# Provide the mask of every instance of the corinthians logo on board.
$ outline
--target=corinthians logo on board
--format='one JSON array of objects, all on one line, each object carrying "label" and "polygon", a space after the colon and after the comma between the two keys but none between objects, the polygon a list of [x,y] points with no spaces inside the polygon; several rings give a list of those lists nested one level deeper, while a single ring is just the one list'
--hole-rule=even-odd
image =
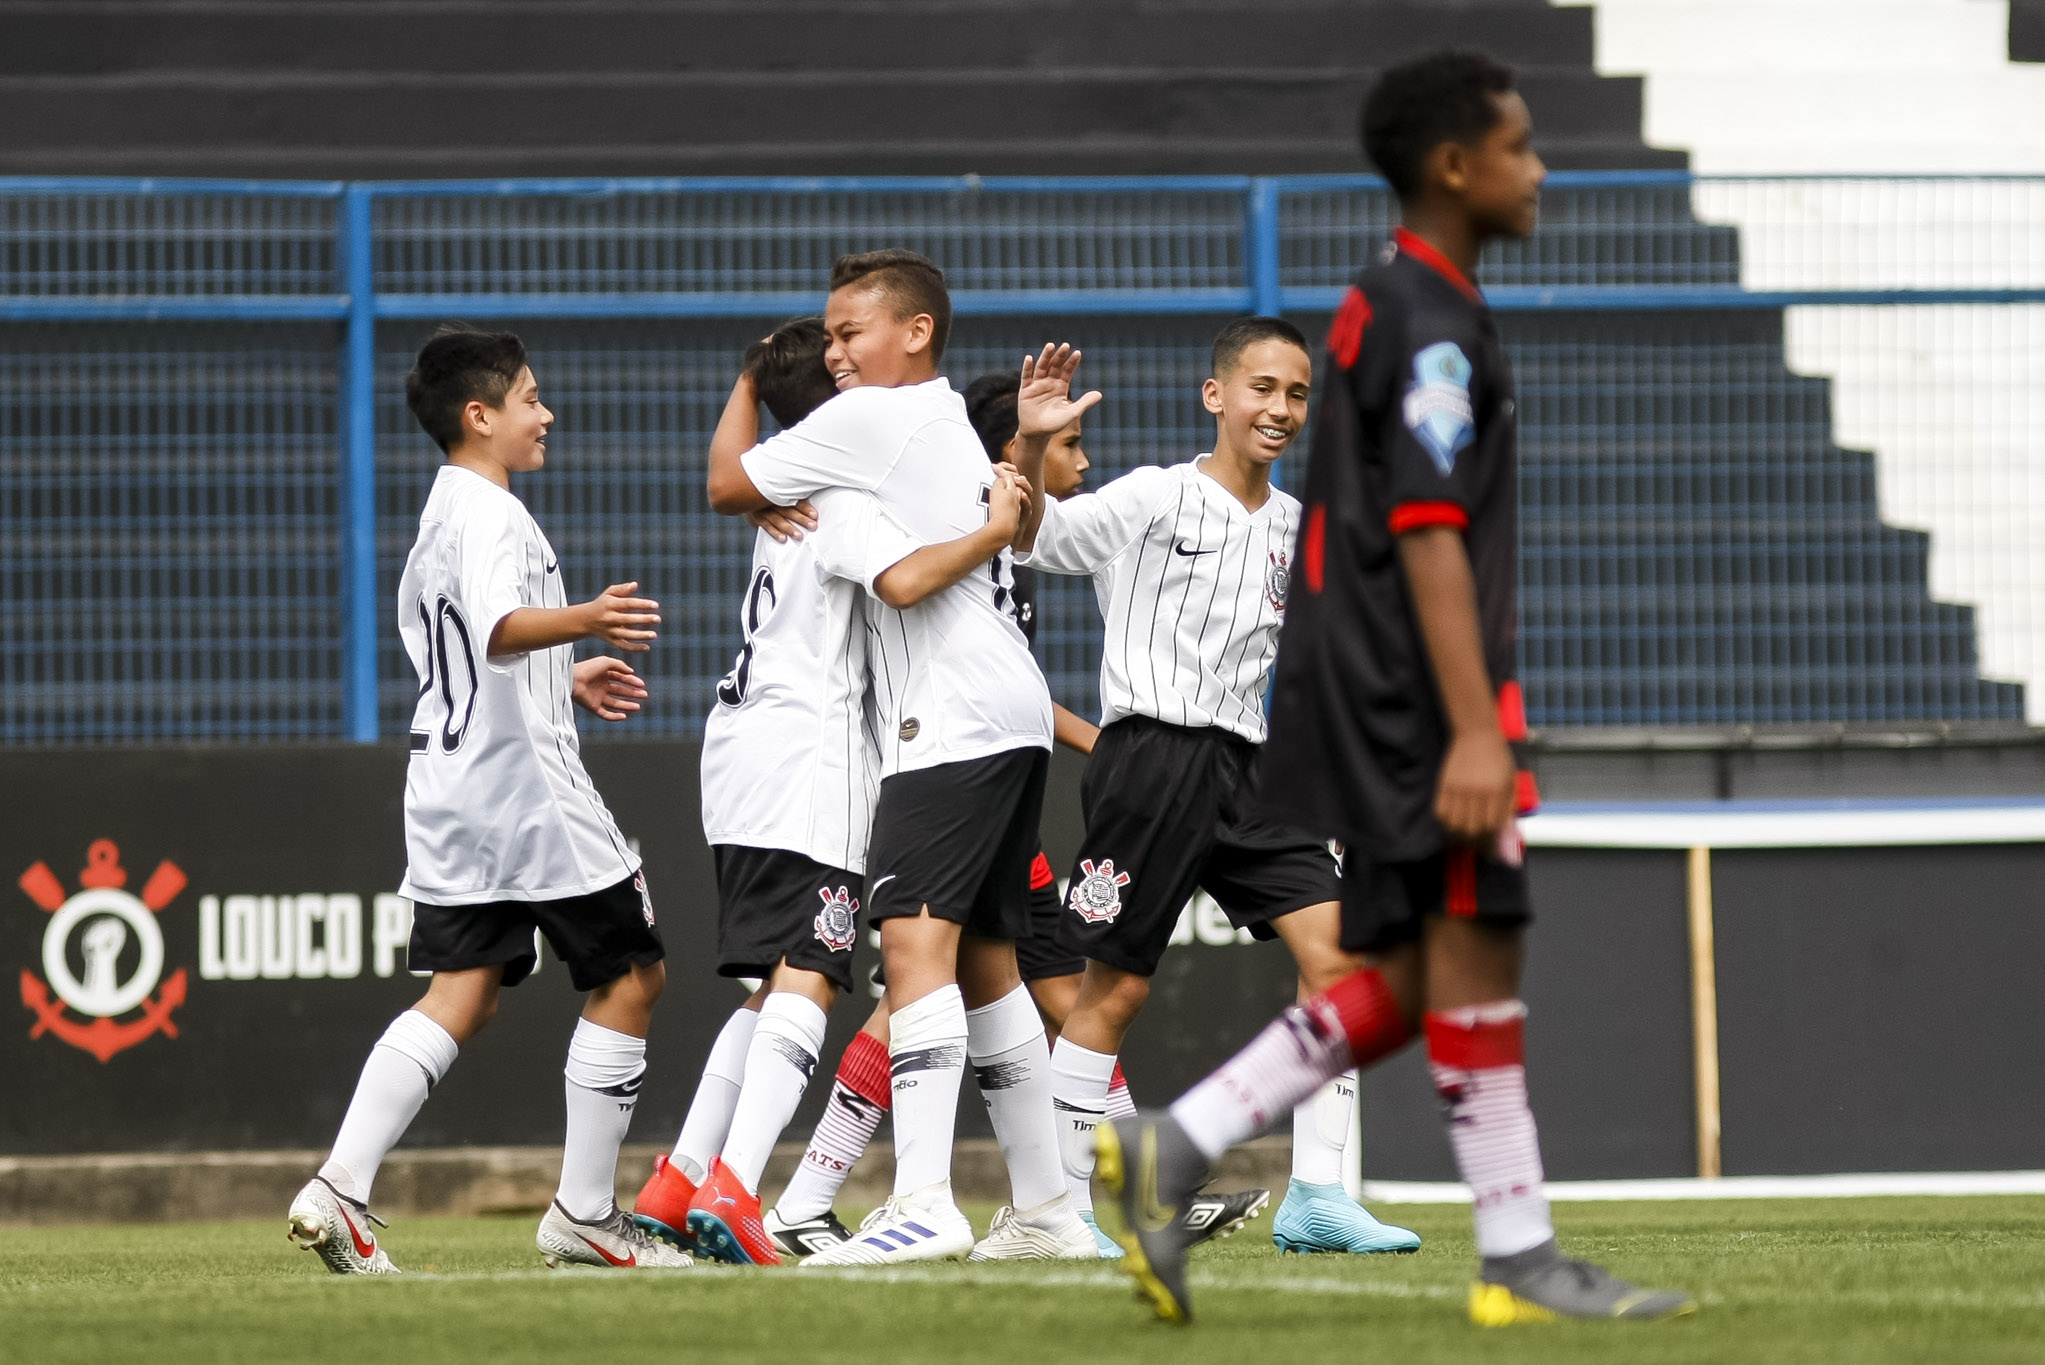
[{"label": "corinthians logo on board", "polygon": [[[160,861],[137,896],[125,889],[130,878],[114,841],[100,838],[87,849],[86,867],[77,875],[80,890],[68,896],[60,878],[41,860],[22,873],[17,885],[50,917],[42,940],[42,977],[25,968],[21,975],[21,999],[37,1017],[30,1038],[52,1035],[103,1062],[159,1033],[176,1038],[178,1030],[171,1013],[186,1001],[187,973],[181,966],[162,982],[166,946],[156,918],[187,886],[186,874],[170,861]],[[80,968],[74,969],[73,943]]]}]

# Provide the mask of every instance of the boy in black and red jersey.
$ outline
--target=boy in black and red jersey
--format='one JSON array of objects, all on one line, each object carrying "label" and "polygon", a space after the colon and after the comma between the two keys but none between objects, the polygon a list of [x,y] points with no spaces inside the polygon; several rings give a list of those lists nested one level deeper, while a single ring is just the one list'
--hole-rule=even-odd
[{"label": "boy in black and red jersey", "polygon": [[1480,1270],[1468,1307],[1479,1325],[1576,1319],[1663,1319],[1695,1312],[1688,1295],[1639,1289],[1561,1253],[1554,1237],[1525,1081],[1519,980],[1528,900],[1515,812],[1532,808],[1533,786],[1511,749],[1526,733],[1515,681],[1516,441],[1512,380],[1493,319],[1471,277],[1484,241],[1532,232],[1544,170],[1530,146],[1531,120],[1506,68],[1478,54],[1438,53],[1387,71],[1364,102],[1364,149],[1400,198],[1403,226],[1342,302],[1329,337],[1329,372],[1313,442],[1293,592],[1279,649],[1261,789],[1271,814],[1344,840],[1343,947],[1368,954],[1373,964],[1286,1013],[1249,1046],[1171,1107],[1098,1129],[1099,1173],[1123,1203],[1128,1266],[1164,1318],[1186,1318],[1182,1238],[1169,1214],[1222,1152],[1278,1119],[1333,1074],[1382,1061],[1422,1031],[1460,1170],[1473,1191]]}]

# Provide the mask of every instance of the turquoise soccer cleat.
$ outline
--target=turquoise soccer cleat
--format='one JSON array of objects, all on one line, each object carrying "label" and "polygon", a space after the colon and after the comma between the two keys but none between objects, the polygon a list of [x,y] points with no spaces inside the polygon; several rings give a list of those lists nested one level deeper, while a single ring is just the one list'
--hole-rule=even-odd
[{"label": "turquoise soccer cleat", "polygon": [[1120,1246],[1106,1233],[1100,1228],[1094,1214],[1089,1212],[1081,1215],[1083,1220],[1091,1231],[1095,1239],[1101,1259],[1121,1259],[1125,1254]]},{"label": "turquoise soccer cleat", "polygon": [[1273,1240],[1281,1252],[1306,1253],[1409,1253],[1419,1250],[1421,1238],[1409,1230],[1383,1224],[1349,1196],[1341,1184],[1311,1185],[1291,1180],[1273,1223]]}]

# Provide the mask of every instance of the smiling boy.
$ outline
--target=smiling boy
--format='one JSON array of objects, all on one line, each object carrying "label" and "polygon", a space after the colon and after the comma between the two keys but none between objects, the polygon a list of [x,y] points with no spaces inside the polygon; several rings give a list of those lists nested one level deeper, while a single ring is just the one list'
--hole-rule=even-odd
[{"label": "smiling boy", "polygon": [[[897,1156],[894,1194],[859,1234],[804,1261],[804,1268],[975,1255],[1097,1256],[1094,1238],[1071,1206],[1059,1165],[1043,1026],[1017,968],[1013,940],[1028,932],[1027,891],[1053,726],[1048,689],[1008,605],[1014,591],[1010,553],[1004,548],[979,572],[913,603],[876,583],[868,656],[879,718],[882,776],[867,857],[869,916],[880,928],[890,1014],[891,1086]],[[938,371],[952,313],[941,271],[913,251],[880,251],[842,258],[833,267],[825,316],[831,342],[825,359],[840,393],[798,426],[757,444],[757,420],[750,394],[729,404],[712,444],[708,499],[719,512],[746,515],[839,487],[872,494],[888,517],[924,545],[941,545],[984,529],[996,477],[958,395]],[[986,1097],[1014,1190],[1011,1215],[978,1246],[950,1191],[950,1163],[957,1099],[967,1058],[978,1068],[997,1068],[1007,1084]]]},{"label": "smiling boy", "polygon": [[[1019,541],[1019,559],[1042,571],[1092,576],[1106,623],[1101,676],[1103,727],[1081,790],[1086,828],[1057,927],[1060,945],[1084,959],[1084,976],[1053,1052],[1054,1089],[1068,1189],[1089,1219],[1094,1129],[1103,1117],[1120,1047],[1142,1006],[1182,908],[1197,887],[1208,891],[1238,927],[1285,942],[1298,963],[1302,996],[1325,989],[1363,964],[1339,947],[1340,870],[1323,839],[1250,813],[1251,773],[1266,731],[1263,701],[1288,596],[1299,502],[1271,484],[1271,467],[1304,428],[1313,367],[1304,336],[1281,318],[1251,317],[1229,323],[1216,335],[1201,401],[1216,421],[1213,451],[1171,468],[1141,467],[1090,494],[1046,504]],[[1420,1245],[1413,1233],[1377,1223],[1340,1189],[1340,1140],[1324,1141],[1317,1106],[1308,1103],[1296,1123],[1294,1180],[1279,1215],[1280,1245],[1299,1250],[1410,1251]],[[1019,465],[1028,479],[1074,402],[1056,352],[1050,348],[1026,366],[1019,404]]]}]

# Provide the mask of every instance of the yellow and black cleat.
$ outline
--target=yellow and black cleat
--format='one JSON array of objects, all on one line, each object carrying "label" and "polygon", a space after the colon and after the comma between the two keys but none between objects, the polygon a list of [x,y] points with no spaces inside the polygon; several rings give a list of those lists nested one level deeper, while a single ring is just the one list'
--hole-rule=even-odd
[{"label": "yellow and black cleat", "polygon": [[1642,1289],[1615,1278],[1601,1268],[1586,1262],[1563,1259],[1552,1241],[1519,1257],[1542,1257],[1533,1266],[1515,1266],[1514,1285],[1484,1280],[1471,1284],[1468,1314],[1475,1325],[1486,1327],[1552,1323],[1566,1319],[1590,1321],[1662,1321],[1693,1316],[1697,1310],[1695,1299],[1679,1291]]},{"label": "yellow and black cleat", "polygon": [[1126,1253],[1119,1266],[1136,1281],[1139,1297],[1149,1302],[1158,1317],[1167,1322],[1186,1324],[1192,1318],[1185,1283],[1185,1255],[1190,1238],[1178,1217],[1180,1200],[1171,1194],[1181,1187],[1196,1189],[1205,1164],[1168,1115],[1157,1114],[1100,1124],[1095,1131],[1096,1175],[1115,1198],[1119,1217],[1111,1234]]}]

